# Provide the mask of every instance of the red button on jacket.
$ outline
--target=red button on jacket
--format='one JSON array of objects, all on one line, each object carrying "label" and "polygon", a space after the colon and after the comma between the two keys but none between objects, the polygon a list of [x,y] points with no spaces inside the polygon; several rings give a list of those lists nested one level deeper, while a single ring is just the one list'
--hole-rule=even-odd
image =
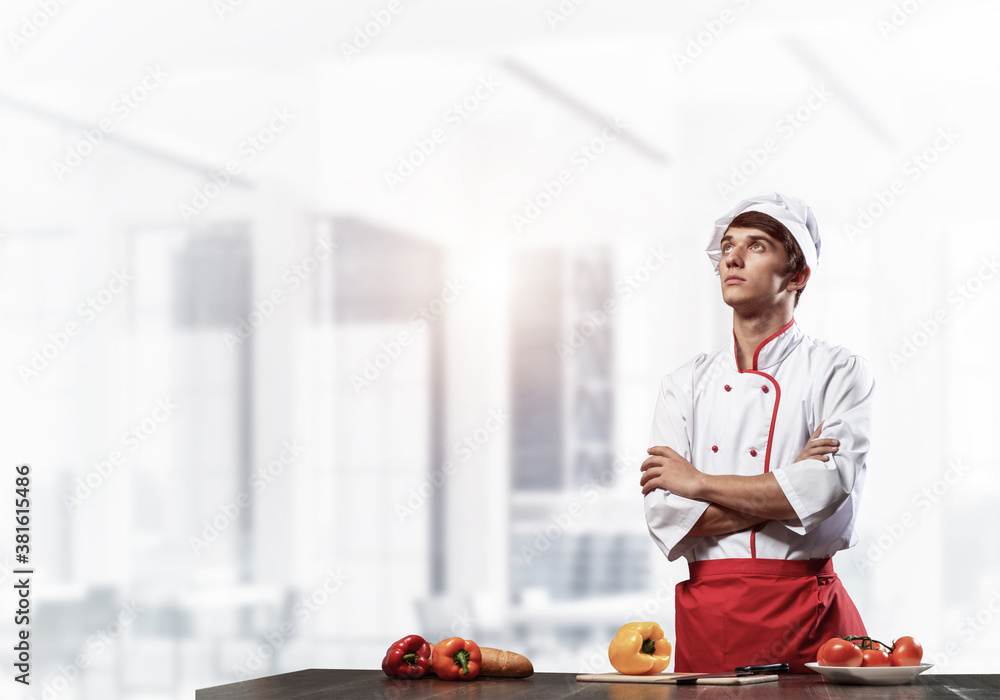
[{"label": "red button on jacket", "polygon": [[750,455],[753,457],[755,457],[757,455],[757,451],[755,449],[751,449],[750,451]]}]

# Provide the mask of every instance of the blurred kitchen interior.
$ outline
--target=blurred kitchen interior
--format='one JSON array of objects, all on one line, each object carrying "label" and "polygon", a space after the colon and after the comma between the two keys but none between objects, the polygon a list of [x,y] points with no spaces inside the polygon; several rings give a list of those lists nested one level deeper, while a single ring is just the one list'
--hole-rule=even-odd
[{"label": "blurred kitchen interior", "polygon": [[[796,315],[810,333],[855,348],[875,367],[882,402],[860,529],[862,545],[837,557],[838,569],[873,629],[962,642],[963,621],[988,605],[1000,582],[996,529],[986,508],[1000,486],[985,435],[996,418],[989,312],[998,292],[989,287],[950,317],[946,330],[900,368],[890,356],[992,250],[982,234],[996,227],[988,203],[996,150],[994,90],[997,53],[986,22],[969,25],[957,11],[929,5],[891,40],[877,30],[890,8],[855,2],[822,9],[775,1],[746,8],[686,66],[676,59],[720,10],[636,0],[582,4],[556,24],[537,3],[516,2],[485,8],[444,1],[408,5],[349,61],[342,48],[382,5],[251,2],[220,18],[203,2],[142,9],[111,1],[74,6],[15,56],[0,83],[0,130],[5,166],[0,173],[0,310],[5,330],[1,402],[10,462],[33,463],[37,681],[53,683],[84,653],[89,660],[60,698],[190,697],[190,689],[309,667],[377,668],[388,643],[412,632],[436,641],[455,634],[526,654],[540,671],[605,670],[607,641],[626,620],[655,619],[672,633],[672,585],[687,576],[683,562],[667,563],[647,534],[637,482],[659,380],[693,355],[728,342],[730,321],[703,250],[712,222],[744,195],[777,185],[810,201],[824,233],[823,263]],[[907,160],[952,125],[959,142],[857,241],[843,233]],[[947,672],[982,671],[1000,645],[997,629],[985,625],[946,665]],[[153,70],[164,75],[123,118],[115,105]],[[886,259],[897,269],[924,269],[920,285],[902,289],[882,274]],[[959,476],[923,510],[916,496],[952,472]],[[89,149],[78,147],[105,117],[115,126]],[[803,105],[813,105],[789,135],[777,125]],[[833,95],[818,108],[807,100],[823,85]],[[37,351],[45,358],[33,376],[21,372]],[[769,137],[780,147],[749,168]],[[919,459],[898,450],[920,436]],[[893,535],[911,510],[917,521]]]}]

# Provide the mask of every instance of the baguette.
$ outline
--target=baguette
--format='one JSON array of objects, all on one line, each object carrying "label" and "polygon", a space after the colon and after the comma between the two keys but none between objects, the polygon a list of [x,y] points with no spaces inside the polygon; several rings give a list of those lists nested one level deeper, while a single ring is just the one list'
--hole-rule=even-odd
[{"label": "baguette", "polygon": [[528,677],[533,674],[533,667],[529,659],[522,655],[516,653],[488,647],[480,647],[482,654],[482,664],[479,676],[491,677],[518,678]]}]

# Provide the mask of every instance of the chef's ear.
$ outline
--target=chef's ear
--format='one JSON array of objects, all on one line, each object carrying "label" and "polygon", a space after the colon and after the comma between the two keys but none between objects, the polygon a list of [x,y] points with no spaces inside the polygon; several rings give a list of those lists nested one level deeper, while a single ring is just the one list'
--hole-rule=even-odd
[{"label": "chef's ear", "polygon": [[786,288],[787,290],[792,291],[803,289],[806,285],[811,275],[811,267],[806,266],[803,270],[795,273],[791,276]]}]

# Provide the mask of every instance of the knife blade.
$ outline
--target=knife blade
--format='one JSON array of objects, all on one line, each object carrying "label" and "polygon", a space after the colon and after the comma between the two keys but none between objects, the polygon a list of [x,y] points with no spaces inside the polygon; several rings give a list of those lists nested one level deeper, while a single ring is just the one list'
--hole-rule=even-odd
[{"label": "knife blade", "polygon": [[738,675],[750,675],[759,674],[782,673],[789,672],[789,663],[773,663],[775,664],[756,665],[736,667],[735,672]]},{"label": "knife blade", "polygon": [[695,684],[699,679],[708,678],[736,678],[741,676],[734,672],[718,672],[716,673],[694,673],[671,679],[664,682],[680,684]]}]

